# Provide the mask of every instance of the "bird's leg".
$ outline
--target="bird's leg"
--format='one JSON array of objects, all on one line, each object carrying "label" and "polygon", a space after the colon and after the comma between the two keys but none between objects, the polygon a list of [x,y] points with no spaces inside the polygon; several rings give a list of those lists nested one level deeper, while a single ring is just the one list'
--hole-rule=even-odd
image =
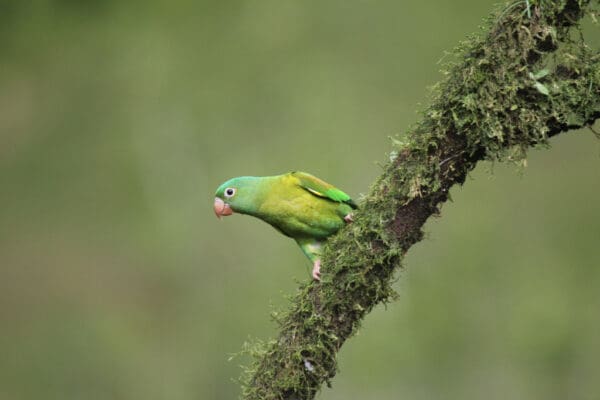
[{"label": "bird's leg", "polygon": [[313,265],[312,276],[315,280],[320,281],[320,267],[321,263],[320,259],[316,259],[318,260],[315,260]]},{"label": "bird's leg", "polygon": [[310,238],[295,239],[304,253],[311,261],[313,263],[312,276],[315,280],[320,281],[321,254],[323,242],[316,239]]},{"label": "bird's leg", "polygon": [[353,215],[354,214],[350,213],[348,214],[344,217],[344,221],[347,223],[349,223],[353,222]]}]

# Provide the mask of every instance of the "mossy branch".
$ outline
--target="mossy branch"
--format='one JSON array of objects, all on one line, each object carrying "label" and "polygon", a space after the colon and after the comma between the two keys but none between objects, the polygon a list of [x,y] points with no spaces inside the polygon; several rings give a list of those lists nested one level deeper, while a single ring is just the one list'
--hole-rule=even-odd
[{"label": "mossy branch", "polygon": [[294,297],[289,310],[276,317],[281,330],[277,339],[257,346],[251,351],[256,358],[244,375],[243,399],[313,399],[324,382],[329,385],[337,370],[336,356],[343,343],[356,332],[362,319],[376,305],[394,298],[392,284],[395,271],[400,268],[403,256],[410,247],[423,238],[422,226],[429,217],[439,213],[439,206],[448,199],[449,188],[462,182],[480,160],[522,160],[531,146],[547,145],[550,137],[569,130],[589,126],[600,117],[600,54],[591,50],[585,43],[577,24],[585,14],[596,15],[598,0],[566,0],[560,1],[530,0],[516,2],[506,6],[489,18],[483,35],[469,39],[457,49],[457,61],[446,67],[445,80],[434,88],[431,101],[420,122],[412,128],[402,140],[395,140],[390,160],[364,200],[354,222],[330,239],[323,257],[322,283],[303,283]]}]

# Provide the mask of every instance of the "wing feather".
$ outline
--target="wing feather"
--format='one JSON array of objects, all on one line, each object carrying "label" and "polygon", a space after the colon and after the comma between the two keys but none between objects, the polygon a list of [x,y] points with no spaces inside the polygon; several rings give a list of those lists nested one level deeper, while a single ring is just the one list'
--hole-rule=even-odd
[{"label": "wing feather", "polygon": [[355,209],[357,208],[356,203],[344,192],[330,184],[308,173],[297,171],[289,173],[298,180],[298,185],[316,196],[329,199],[336,202],[345,203]]}]

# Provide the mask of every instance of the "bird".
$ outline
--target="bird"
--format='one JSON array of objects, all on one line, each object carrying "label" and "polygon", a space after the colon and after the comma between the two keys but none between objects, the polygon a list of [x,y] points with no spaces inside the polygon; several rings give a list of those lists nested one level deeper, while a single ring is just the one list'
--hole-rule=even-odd
[{"label": "bird", "polygon": [[293,171],[281,175],[257,177],[253,176],[242,176],[233,178],[220,185],[216,191],[214,202],[214,212],[218,218],[236,213],[249,215],[263,220],[284,235],[294,239],[307,258],[313,263],[312,276],[315,280],[320,281],[321,254],[323,245],[330,236],[334,234],[346,224],[351,223],[353,219],[353,211],[359,207],[345,192],[307,172]]}]

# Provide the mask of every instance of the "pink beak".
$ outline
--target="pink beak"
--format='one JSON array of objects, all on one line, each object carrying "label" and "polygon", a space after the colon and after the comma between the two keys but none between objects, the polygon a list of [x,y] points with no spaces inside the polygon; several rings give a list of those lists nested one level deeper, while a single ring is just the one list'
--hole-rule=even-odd
[{"label": "pink beak", "polygon": [[221,199],[217,197],[214,201],[214,211],[217,217],[220,218],[223,216],[227,216],[233,214],[233,210],[230,208],[229,204],[227,204]]}]

